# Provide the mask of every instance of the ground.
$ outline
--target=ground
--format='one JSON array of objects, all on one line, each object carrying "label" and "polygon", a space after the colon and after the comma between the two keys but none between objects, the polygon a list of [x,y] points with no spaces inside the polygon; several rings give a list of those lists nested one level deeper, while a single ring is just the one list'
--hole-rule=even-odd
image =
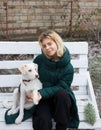
[{"label": "ground", "polygon": [[89,69],[93,85],[97,101],[98,106],[99,108],[100,114],[101,116],[101,43],[97,43],[91,42],[89,44],[89,56],[88,54],[89,60]]},{"label": "ground", "polygon": [[96,42],[96,44],[92,42],[90,43],[89,44],[89,56],[88,54],[89,60],[89,69],[91,74],[92,80],[94,87],[101,87],[101,82],[100,77],[101,79],[100,75],[101,77],[101,44],[97,44]]}]

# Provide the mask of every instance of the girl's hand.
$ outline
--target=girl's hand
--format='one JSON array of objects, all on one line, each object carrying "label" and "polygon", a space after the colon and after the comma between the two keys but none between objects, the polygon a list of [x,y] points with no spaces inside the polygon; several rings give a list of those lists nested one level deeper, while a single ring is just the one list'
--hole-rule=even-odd
[{"label": "girl's hand", "polygon": [[[32,91],[30,94],[31,95],[27,97],[27,100],[31,102],[34,102],[33,96],[34,98],[33,93]],[[40,93],[38,91],[37,95],[38,93],[37,97],[38,95],[38,103],[40,101],[42,97]]]},{"label": "girl's hand", "polygon": [[33,99],[31,95],[33,94],[30,94],[30,96],[26,96],[26,101],[31,102],[32,104],[33,100]]},{"label": "girl's hand", "polygon": [[42,98],[41,94],[38,92],[38,100],[39,102]]}]

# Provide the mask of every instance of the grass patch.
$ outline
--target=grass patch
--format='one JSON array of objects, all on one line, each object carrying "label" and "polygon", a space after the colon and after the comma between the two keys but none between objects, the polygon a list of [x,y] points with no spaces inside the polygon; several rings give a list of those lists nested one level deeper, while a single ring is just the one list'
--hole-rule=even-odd
[{"label": "grass patch", "polygon": [[94,88],[98,87],[96,88],[101,87],[101,58],[93,58],[95,59],[90,59],[89,62],[89,69],[92,81],[94,87],[96,87]]}]

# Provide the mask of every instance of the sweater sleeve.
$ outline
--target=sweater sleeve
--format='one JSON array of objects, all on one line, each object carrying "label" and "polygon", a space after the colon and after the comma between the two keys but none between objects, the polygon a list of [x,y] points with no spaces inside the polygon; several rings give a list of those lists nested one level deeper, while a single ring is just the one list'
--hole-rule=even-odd
[{"label": "sweater sleeve", "polygon": [[73,79],[74,71],[72,66],[70,64],[69,70],[65,72],[65,73],[61,75],[61,79],[59,80],[58,81],[56,85],[50,86],[51,87],[45,86],[43,89],[39,90],[39,91],[42,97],[43,98],[47,98],[53,96],[58,90],[62,88],[68,90],[66,91],[71,92],[71,88],[70,87]]}]

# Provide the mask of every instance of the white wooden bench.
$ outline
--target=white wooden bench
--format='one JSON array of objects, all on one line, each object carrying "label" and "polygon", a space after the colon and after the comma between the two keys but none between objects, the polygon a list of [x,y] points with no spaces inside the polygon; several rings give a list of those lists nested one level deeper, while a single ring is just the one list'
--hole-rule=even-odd
[{"label": "white wooden bench", "polygon": [[[73,90],[75,94],[77,100],[78,110],[79,110],[80,122],[79,128],[88,129],[101,128],[101,122],[100,118],[96,101],[95,97],[91,80],[89,72],[87,69],[88,69],[88,60],[87,56],[88,52],[88,43],[86,42],[65,42],[65,44],[68,48],[69,49],[71,54],[73,57],[71,61],[76,71],[74,77],[74,79],[72,85]],[[31,54],[35,56],[41,53],[40,46],[39,48],[38,42],[0,42],[0,55],[7,55],[24,54],[22,55],[28,54],[26,55]],[[6,109],[2,107],[2,101],[5,99],[12,101],[12,93],[5,92],[7,93],[0,92],[0,130],[32,130],[32,123],[31,119],[29,119],[19,125],[11,124],[13,125],[6,125],[4,119],[4,114]],[[7,87],[5,88],[12,87],[18,87],[18,86],[20,82],[20,74],[15,74],[11,73],[13,74],[0,74],[0,88],[2,88]],[[93,126],[85,122],[84,113],[84,107],[87,103],[88,102],[94,103],[93,104],[96,111],[97,119],[97,120],[95,124]],[[18,68],[19,65],[23,63],[27,63],[32,62],[32,59],[17,60],[13,60],[7,59],[9,60],[4,60],[0,61],[0,72],[4,69],[8,70],[9,69],[13,69]]]}]

